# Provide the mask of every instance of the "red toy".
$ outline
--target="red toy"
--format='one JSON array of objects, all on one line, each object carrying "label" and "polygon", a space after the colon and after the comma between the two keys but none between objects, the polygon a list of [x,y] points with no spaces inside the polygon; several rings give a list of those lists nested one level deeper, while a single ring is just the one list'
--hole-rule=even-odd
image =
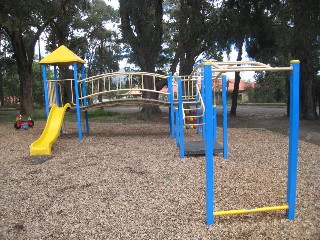
[{"label": "red toy", "polygon": [[20,113],[16,118],[16,123],[14,123],[14,127],[17,129],[24,128],[22,129],[27,129],[29,127],[33,127],[34,125],[34,121],[30,118],[32,117],[28,117],[28,120],[22,120],[22,117]]}]

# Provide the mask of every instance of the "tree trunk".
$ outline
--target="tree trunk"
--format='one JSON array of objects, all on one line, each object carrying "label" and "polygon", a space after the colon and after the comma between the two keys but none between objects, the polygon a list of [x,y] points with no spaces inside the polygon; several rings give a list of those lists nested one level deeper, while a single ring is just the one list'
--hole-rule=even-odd
[{"label": "tree trunk", "polygon": [[[230,112],[230,116],[236,116],[237,104],[239,92],[239,86],[241,78],[240,77],[240,72],[235,72],[235,76],[234,89],[232,93],[232,103]],[[242,51],[243,41],[241,41],[240,43],[239,41],[238,50],[237,61],[241,61],[242,59]]]},{"label": "tree trunk", "polygon": [[[141,71],[144,71],[153,73],[155,69],[156,60],[159,56],[161,48],[163,29],[162,25],[163,11],[162,4],[164,0],[145,1],[137,1],[119,0],[120,7],[119,10],[121,18],[121,28],[124,40],[131,46],[133,51],[135,62],[141,67]],[[159,106],[155,105],[143,105],[142,112],[149,114],[161,112]],[[157,99],[159,95],[147,92],[142,94],[144,98],[150,98]],[[144,81],[144,87],[150,89],[154,89],[153,81]]]},{"label": "tree trunk", "polygon": [[294,35],[293,44],[294,42],[293,54],[294,58],[299,59],[301,64],[300,69],[300,90],[301,112],[301,118],[309,120],[315,120],[317,115],[316,111],[314,86],[315,88],[315,73],[313,61],[314,60],[312,47],[316,41],[316,37],[317,37],[312,28],[313,24],[312,18],[313,14],[313,11],[317,11],[314,7],[317,7],[316,1],[312,2],[308,1],[292,0],[293,5],[294,27]]},{"label": "tree trunk", "polygon": [[193,66],[194,66],[196,56],[193,54],[186,54],[186,56],[185,57],[180,59],[180,69],[179,74],[182,76],[186,75],[190,75],[193,70]]},{"label": "tree trunk", "polygon": [[20,113],[23,114],[27,114],[29,115],[33,113],[34,111],[34,105],[32,93],[32,85],[33,75],[28,69],[24,69],[24,70],[20,75],[19,73],[20,87]]},{"label": "tree trunk", "polygon": [[[142,107],[142,108],[141,112],[151,116],[153,114],[157,114],[162,113],[161,109],[160,109],[159,105],[148,104],[144,104]],[[145,56],[145,60],[141,70],[147,72],[153,73],[155,69],[154,70],[155,63],[153,63],[153,60],[146,57]],[[153,78],[153,77],[148,76],[144,76],[144,88],[149,89],[154,89]],[[142,97],[146,99],[158,99],[159,95],[159,94],[151,92],[143,92]]]},{"label": "tree trunk", "polygon": [[0,106],[3,106],[4,104],[4,99],[3,84],[3,76],[1,72],[0,73]]},{"label": "tree trunk", "polygon": [[32,94],[32,82],[33,76],[32,71],[32,67],[35,43],[30,47],[27,52],[24,44],[23,39],[22,33],[18,31],[14,31],[9,33],[9,35],[15,55],[15,59],[16,59],[19,78],[20,84],[20,114],[32,114],[34,111],[34,106]]}]

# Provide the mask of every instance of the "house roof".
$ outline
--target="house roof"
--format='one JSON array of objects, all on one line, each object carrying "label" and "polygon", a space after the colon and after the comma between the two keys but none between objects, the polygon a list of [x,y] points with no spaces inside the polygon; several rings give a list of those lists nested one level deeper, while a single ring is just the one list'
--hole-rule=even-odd
[{"label": "house roof", "polygon": [[[249,87],[255,88],[256,84],[255,82],[248,82],[241,80],[240,79],[239,86],[239,91],[244,91]],[[229,79],[227,83],[228,85],[228,91],[233,91],[234,89],[234,84],[235,80],[233,79]],[[221,90],[222,88],[222,84],[221,80],[219,80],[214,83],[214,85],[216,90]]]},{"label": "house roof", "polygon": [[66,47],[63,45],[60,46],[60,47],[55,50],[50,54],[43,58],[40,62],[40,64],[54,64],[61,65],[70,64],[75,62],[80,63],[85,63],[85,61],[79,57],[74,53]]}]

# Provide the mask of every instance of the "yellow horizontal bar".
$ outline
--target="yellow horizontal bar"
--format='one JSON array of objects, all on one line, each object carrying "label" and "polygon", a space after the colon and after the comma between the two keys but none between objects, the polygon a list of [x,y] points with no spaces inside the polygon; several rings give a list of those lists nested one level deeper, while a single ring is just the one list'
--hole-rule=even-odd
[{"label": "yellow horizontal bar", "polygon": [[285,210],[289,209],[289,206],[287,205],[283,205],[281,206],[274,206],[258,208],[250,209],[231,210],[223,211],[214,212],[214,216],[235,215],[242,214],[252,213],[265,212],[270,211]]}]

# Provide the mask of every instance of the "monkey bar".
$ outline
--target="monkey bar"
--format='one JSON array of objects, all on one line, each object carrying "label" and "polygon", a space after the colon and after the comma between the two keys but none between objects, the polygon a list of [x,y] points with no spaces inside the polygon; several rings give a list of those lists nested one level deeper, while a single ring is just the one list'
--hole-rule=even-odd
[{"label": "monkey bar", "polygon": [[[287,217],[291,220],[295,219],[296,196],[297,169],[298,157],[299,112],[299,102],[300,62],[297,60],[292,60],[290,67],[278,67],[274,68],[264,64],[250,61],[246,62],[233,62],[223,63],[212,61],[206,61],[196,66],[192,74],[200,68],[204,68],[204,105],[206,106],[205,117],[205,133],[206,139],[205,143],[206,147],[206,220],[209,225],[214,224],[214,216],[218,216],[238,214],[243,214],[257,212],[261,212],[281,210],[286,210]],[[288,164],[287,198],[287,204],[278,206],[251,209],[231,210],[214,212],[214,157],[213,140],[212,132],[214,131],[213,120],[213,108],[208,106],[213,106],[212,93],[212,79],[226,72],[239,72],[242,71],[268,71],[272,72],[283,71],[291,71],[290,82],[290,114],[289,141]],[[222,85],[223,89],[226,88],[225,84]]]},{"label": "monkey bar", "polygon": [[282,205],[280,206],[275,206],[256,208],[250,209],[246,209],[232,210],[220,211],[214,212],[214,216],[218,216],[235,215],[252,213],[268,212],[271,211],[288,210],[289,208],[289,206],[287,205]]}]

